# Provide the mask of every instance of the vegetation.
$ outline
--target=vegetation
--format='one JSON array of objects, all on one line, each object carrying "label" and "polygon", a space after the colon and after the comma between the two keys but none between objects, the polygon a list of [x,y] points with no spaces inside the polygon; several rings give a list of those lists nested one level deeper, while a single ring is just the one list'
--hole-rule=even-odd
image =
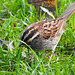
[{"label": "vegetation", "polygon": [[[20,41],[20,36],[24,29],[29,25],[33,23],[38,21],[37,16],[38,12],[35,8],[35,7],[30,4],[28,4],[27,0],[0,0],[0,39],[4,40],[5,41],[9,41],[9,43],[13,43],[13,45],[15,49],[9,49],[9,45],[7,48],[4,44],[0,45],[0,75],[18,75],[16,74],[23,75],[75,75],[75,43],[75,13],[71,16],[67,22],[68,26],[66,28],[64,33],[61,38],[59,43],[56,49],[56,51],[52,57],[50,61],[48,58],[48,56],[51,55],[51,52],[45,56],[45,51],[41,51],[36,53],[30,48],[30,49],[23,47],[18,48]],[[74,0],[60,0],[61,4],[59,9],[56,8],[55,15],[56,13],[58,18],[65,10],[70,4],[74,2]],[[33,54],[34,56],[34,58],[30,59],[30,58]],[[42,22],[43,18],[41,15],[41,20]],[[24,56],[28,58],[23,58]],[[56,0],[55,0],[56,2],[58,1]]]}]

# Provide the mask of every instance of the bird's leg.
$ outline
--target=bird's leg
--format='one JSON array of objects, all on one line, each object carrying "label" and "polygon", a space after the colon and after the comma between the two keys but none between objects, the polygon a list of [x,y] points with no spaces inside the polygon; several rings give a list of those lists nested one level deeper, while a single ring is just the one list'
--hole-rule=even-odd
[{"label": "bird's leg", "polygon": [[49,59],[50,61],[54,55],[55,57],[54,51],[55,53],[56,44],[52,50],[52,54],[48,57]]}]

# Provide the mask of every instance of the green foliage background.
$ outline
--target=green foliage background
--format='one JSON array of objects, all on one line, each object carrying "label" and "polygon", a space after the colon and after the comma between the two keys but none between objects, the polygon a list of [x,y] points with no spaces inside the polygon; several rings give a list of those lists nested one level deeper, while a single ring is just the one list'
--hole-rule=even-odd
[{"label": "green foliage background", "polygon": [[[18,48],[18,46],[20,42],[20,36],[23,30],[29,25],[33,23],[38,21],[37,16],[38,12],[36,11],[35,7],[30,4],[28,4],[27,0],[0,0],[0,37],[2,40],[9,41],[10,44],[12,40],[15,49],[12,50],[5,46],[3,45],[5,44],[0,45],[0,75],[17,75],[17,74],[21,75],[25,74],[23,75],[75,75],[75,13],[71,16],[67,22],[68,26],[66,28],[64,33],[61,38],[59,43],[56,49],[56,51],[51,60],[48,59],[46,54],[44,57],[45,51],[41,51],[37,53],[34,52],[31,48],[29,49],[22,47]],[[61,4],[59,9],[56,8],[55,14],[56,12],[57,16],[58,17],[59,17],[71,3],[75,2],[74,0],[60,0]],[[34,53],[34,58],[31,60],[29,59]],[[24,54],[27,58],[28,56],[28,59],[22,57]],[[41,15],[41,20],[42,22],[43,18]],[[47,55],[49,56],[49,54],[51,55],[51,52]],[[44,16],[45,18],[43,19],[46,19],[45,15]],[[55,0],[56,2],[58,1],[56,0]]]}]

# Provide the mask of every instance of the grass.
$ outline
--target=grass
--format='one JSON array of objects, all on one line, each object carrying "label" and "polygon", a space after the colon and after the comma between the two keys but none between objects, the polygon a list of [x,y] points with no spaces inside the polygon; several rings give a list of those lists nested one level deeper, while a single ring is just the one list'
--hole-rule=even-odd
[{"label": "grass", "polygon": [[[38,13],[34,7],[30,4],[27,3],[27,0],[1,0],[0,3],[0,37],[2,40],[9,41],[9,44],[12,40],[15,49],[11,50],[7,47],[3,45],[0,45],[0,75],[17,75],[17,74],[21,75],[25,74],[23,75],[75,75],[75,50],[74,52],[75,46],[75,13],[71,16],[67,22],[68,26],[66,28],[64,33],[61,38],[59,43],[56,49],[55,56],[54,54],[51,60],[50,60],[46,57],[48,56],[44,56],[45,52],[46,51],[41,51],[36,54],[31,48],[29,49],[28,49],[24,47],[17,48],[19,44],[20,40],[20,36],[23,30],[29,25],[33,23],[38,21],[37,17],[37,13]],[[60,0],[61,4],[59,9],[56,8],[56,9],[55,13],[59,15],[56,16],[59,17],[70,4],[74,2],[74,0]],[[33,60],[31,60],[29,59],[31,55],[33,55],[34,53],[34,57]],[[22,58],[22,55],[24,55],[29,58],[27,59]],[[43,19],[42,17],[41,21]],[[56,1],[57,3],[57,0]],[[51,64],[48,64],[49,63]]]}]

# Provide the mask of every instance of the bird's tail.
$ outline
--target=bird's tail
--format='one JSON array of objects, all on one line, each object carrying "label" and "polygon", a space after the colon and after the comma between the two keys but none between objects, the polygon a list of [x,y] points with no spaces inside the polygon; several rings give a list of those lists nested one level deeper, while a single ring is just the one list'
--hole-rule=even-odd
[{"label": "bird's tail", "polygon": [[63,12],[59,18],[63,18],[66,22],[72,14],[75,13],[75,2],[73,3]]}]

